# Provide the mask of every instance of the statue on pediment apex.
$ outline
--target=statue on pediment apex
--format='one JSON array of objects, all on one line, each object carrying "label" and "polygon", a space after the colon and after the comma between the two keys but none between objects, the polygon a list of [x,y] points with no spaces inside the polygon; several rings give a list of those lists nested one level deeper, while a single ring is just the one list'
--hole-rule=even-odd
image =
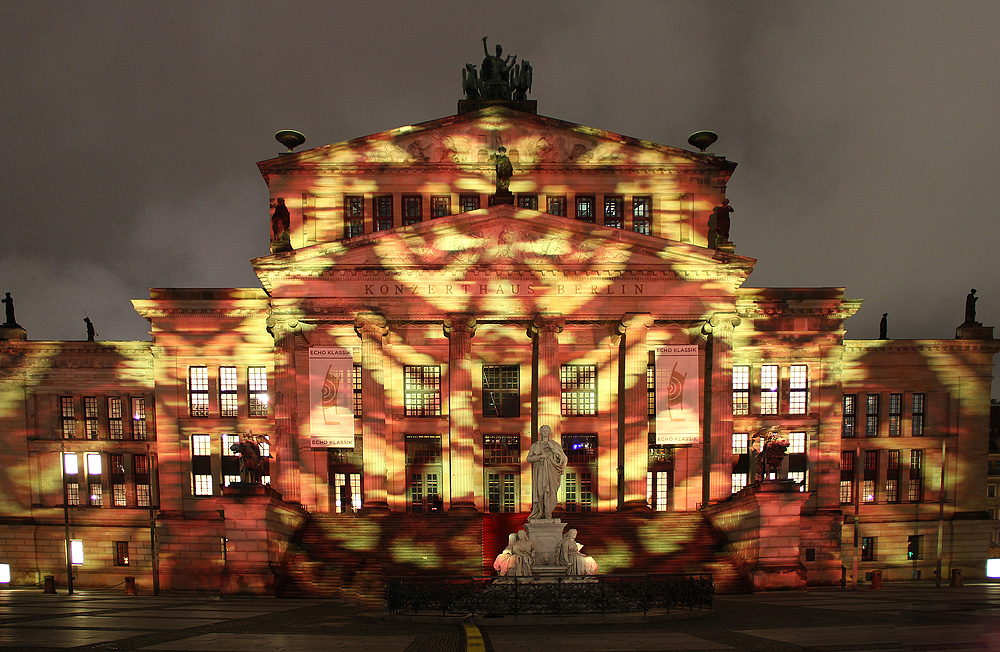
[{"label": "statue on pediment apex", "polygon": [[491,55],[488,50],[487,43],[487,36],[482,37],[485,56],[482,64],[481,77],[483,99],[510,100],[511,93],[510,73],[516,61],[516,55],[508,55],[504,58],[501,44],[495,45],[496,55]]}]

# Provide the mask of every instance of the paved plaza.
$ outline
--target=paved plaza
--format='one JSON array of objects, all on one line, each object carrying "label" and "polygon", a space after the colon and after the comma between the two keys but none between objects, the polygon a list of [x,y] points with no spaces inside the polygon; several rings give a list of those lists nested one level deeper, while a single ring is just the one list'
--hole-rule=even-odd
[{"label": "paved plaza", "polygon": [[620,652],[754,650],[779,652],[807,650],[838,651],[911,650],[1000,651],[1000,584],[980,584],[938,589],[931,585],[915,583],[889,586],[881,591],[832,589],[718,597],[712,611],[608,618],[606,622],[583,616],[489,620],[464,623],[462,618],[389,618],[335,600],[312,600],[199,597],[179,595],[129,597],[105,592],[45,595],[39,590],[0,590],[0,650],[81,650],[109,652],[114,650],[256,652],[356,651],[361,652],[461,652],[467,649],[500,652]]}]

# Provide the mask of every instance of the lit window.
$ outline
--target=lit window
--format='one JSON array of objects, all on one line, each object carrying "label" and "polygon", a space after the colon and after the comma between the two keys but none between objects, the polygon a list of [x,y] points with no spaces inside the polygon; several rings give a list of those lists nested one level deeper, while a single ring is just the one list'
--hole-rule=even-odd
[{"label": "lit window", "polygon": [[477,210],[480,208],[480,195],[460,195],[459,200],[460,212],[467,212]]},{"label": "lit window", "polygon": [[114,566],[130,566],[129,553],[129,545],[128,541],[115,541],[115,557]]},{"label": "lit window", "polygon": [[190,417],[204,417],[209,415],[208,376],[208,369],[204,366],[193,366],[189,368],[188,380],[189,408]]},{"label": "lit window", "polygon": [[234,366],[219,367],[220,416],[225,417],[238,417],[238,395],[237,368]]},{"label": "lit window", "polygon": [[517,197],[517,203],[518,207],[533,210],[538,210],[538,196],[534,194],[519,194]]},{"label": "lit window", "polygon": [[651,235],[652,214],[652,201],[651,197],[633,197],[633,231],[645,235]]},{"label": "lit window", "polygon": [[267,417],[269,398],[267,392],[267,371],[265,367],[248,367],[249,417]]},{"label": "lit window", "polygon": [[560,370],[561,382],[561,411],[563,416],[590,416],[596,414],[596,365],[562,365]]},{"label": "lit window", "polygon": [[594,196],[584,196],[578,195],[576,198],[576,219],[587,222],[595,222],[595,200]]},{"label": "lit window", "polygon": [[843,398],[842,423],[842,437],[847,438],[853,438],[856,434],[856,408],[857,396],[853,394],[845,394]]},{"label": "lit window", "polygon": [[747,486],[748,480],[748,473],[732,473],[731,480],[732,480],[731,489],[731,493],[736,493]]},{"label": "lit window", "polygon": [[786,452],[790,454],[802,454],[806,453],[806,432],[791,432],[789,435],[789,445]]},{"label": "lit window", "polygon": [[743,365],[733,366],[733,416],[749,415],[750,367]]},{"label": "lit window", "polygon": [[120,397],[108,397],[107,401],[109,432],[110,439],[116,440],[120,440],[124,439],[123,423],[122,418],[122,402]]},{"label": "lit window", "polygon": [[344,217],[344,235],[345,239],[360,236],[364,234],[364,197],[360,195],[351,195],[345,196]]},{"label": "lit window", "polygon": [[889,397],[889,436],[899,436],[901,433],[900,429],[902,408],[902,395],[898,393],[892,393]]},{"label": "lit window", "polygon": [[761,367],[761,381],[760,385],[761,397],[761,415],[773,415],[778,414],[778,365],[765,365]]},{"label": "lit window", "polygon": [[136,505],[140,507],[150,507],[150,478],[149,457],[145,455],[133,455],[133,478],[135,483],[136,497]]},{"label": "lit window", "polygon": [[864,461],[862,493],[862,500],[866,503],[872,503],[876,502],[876,488],[878,479],[879,463],[878,465],[879,450],[866,450],[864,453]]},{"label": "lit window", "polygon": [[908,499],[911,502],[918,502],[922,501],[922,469],[923,451],[918,449],[911,450],[909,474]]},{"label": "lit window", "polygon": [[887,450],[886,486],[886,502],[891,503],[899,502],[900,455],[900,450]]},{"label": "lit window", "polygon": [[513,513],[517,511],[518,475],[512,471],[497,471],[487,471],[486,476],[487,498],[487,512],[492,513]]},{"label": "lit window", "polygon": [[515,464],[520,464],[520,456],[519,435],[484,435],[483,450],[483,466]]},{"label": "lit window", "polygon": [[68,439],[75,438],[76,434],[75,423],[75,414],[74,401],[73,397],[68,396],[64,396],[60,398],[61,425],[62,437]]},{"label": "lit window", "polygon": [[84,397],[85,421],[85,438],[91,440],[98,439],[98,401],[97,397]]},{"label": "lit window", "polygon": [[112,487],[113,505],[117,507],[122,507],[127,506],[127,499],[125,485],[123,484],[113,484]]},{"label": "lit window", "polygon": [[440,384],[440,366],[404,366],[404,415],[410,417],[439,416],[441,407]]},{"label": "lit window", "polygon": [[213,495],[212,486],[212,480],[211,475],[200,474],[194,476],[194,495],[199,496],[209,496]]},{"label": "lit window", "polygon": [[866,437],[877,437],[879,433],[879,414],[880,396],[877,394],[868,394],[866,398],[867,399],[866,406]]},{"label": "lit window", "polygon": [[431,196],[431,218],[438,218],[448,216],[451,214],[451,198],[448,194],[441,196]]},{"label": "lit window", "polygon": [[402,226],[418,223],[422,220],[422,197],[419,195],[402,195],[402,207],[403,211],[402,220]]},{"label": "lit window", "polygon": [[669,490],[669,474],[665,471],[649,471],[647,474],[647,504],[655,511],[667,511],[670,499]]},{"label": "lit window", "polygon": [[914,393],[912,397],[912,436],[923,436],[925,423],[925,393]]},{"label": "lit window", "polygon": [[806,472],[802,471],[788,471],[788,479],[794,482],[799,483],[799,492],[806,492]]},{"label": "lit window", "polygon": [[895,503],[899,502],[899,492],[898,479],[887,479],[885,488],[886,500],[887,503]]},{"label": "lit window", "polygon": [[808,414],[808,366],[804,365],[793,365],[790,367],[789,382],[789,414]]},{"label": "lit window", "polygon": [[77,475],[79,471],[78,457],[76,453],[64,453],[64,470],[66,475]]},{"label": "lit window", "polygon": [[749,441],[748,437],[748,433],[734,433],[732,437],[732,455],[741,455],[748,454],[749,449],[748,445]]},{"label": "lit window", "polygon": [[375,195],[373,199],[374,231],[382,231],[392,229],[394,225],[393,212],[393,199],[392,195]]},{"label": "lit window", "polygon": [[145,405],[144,397],[133,397],[131,400],[132,422],[132,430],[133,438],[137,440],[145,440],[147,433],[147,427]]},{"label": "lit window", "polygon": [[516,417],[520,416],[519,369],[518,365],[485,365],[483,369],[483,417]]},{"label": "lit window", "polygon": [[239,482],[241,479],[239,473],[239,454],[233,451],[232,447],[240,442],[240,436],[233,434],[223,434],[221,438],[222,442],[222,457],[221,464],[222,480],[223,486],[228,486],[234,482]]},{"label": "lit window", "polygon": [[206,434],[191,435],[192,455],[192,472],[193,480],[192,487],[194,496],[213,496],[213,489],[211,459],[211,436]]},{"label": "lit window", "polygon": [[655,417],[656,413],[655,375],[655,366],[648,363],[646,376],[648,416],[651,417]]},{"label": "lit window", "polygon": [[547,213],[557,216],[566,216],[566,196],[547,196]]},{"label": "lit window", "polygon": [[861,561],[876,561],[876,537],[862,537],[861,548]]},{"label": "lit window", "polygon": [[922,558],[921,553],[921,549],[922,535],[908,535],[907,552],[907,560],[918,560]]},{"label": "lit window", "polygon": [[211,444],[209,435],[192,435],[192,454],[195,456],[207,456],[211,455]]},{"label": "lit window", "polygon": [[71,563],[74,565],[82,565],[84,562],[84,552],[82,540],[74,540],[76,539],[70,541],[70,551]]},{"label": "lit window", "polygon": [[102,471],[102,463],[100,453],[86,453],[86,459],[87,471],[88,475],[101,475]]},{"label": "lit window", "polygon": [[624,199],[620,196],[606,196],[604,198],[604,224],[607,226],[620,229],[624,228]]},{"label": "lit window", "polygon": [[854,451],[841,451],[840,498],[841,504],[853,503],[854,472],[855,455]]},{"label": "lit window", "polygon": [[354,364],[353,369],[353,410],[355,418],[360,418],[363,413],[362,386],[362,370],[361,365]]}]

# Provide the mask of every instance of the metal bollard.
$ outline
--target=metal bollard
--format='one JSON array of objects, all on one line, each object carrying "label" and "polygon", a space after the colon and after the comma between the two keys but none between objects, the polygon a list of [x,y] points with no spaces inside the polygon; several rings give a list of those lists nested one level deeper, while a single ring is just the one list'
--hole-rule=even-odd
[{"label": "metal bollard", "polygon": [[56,594],[55,584],[55,580],[54,576],[50,575],[44,576],[43,593],[46,594]]},{"label": "metal bollard", "polygon": [[125,576],[125,595],[130,596],[137,596],[137,591],[135,583],[135,577],[131,576]]},{"label": "metal bollard", "polygon": [[875,590],[882,589],[882,570],[873,570],[872,573],[872,577],[870,589]]},{"label": "metal bollard", "polygon": [[963,587],[962,578],[962,573],[961,568],[952,568],[951,571],[949,587]]}]

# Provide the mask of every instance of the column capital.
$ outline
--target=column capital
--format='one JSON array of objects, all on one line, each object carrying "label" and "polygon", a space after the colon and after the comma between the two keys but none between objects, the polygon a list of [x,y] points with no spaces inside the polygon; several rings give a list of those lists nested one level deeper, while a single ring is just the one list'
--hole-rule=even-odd
[{"label": "column capital", "polygon": [[385,337],[389,332],[388,323],[384,315],[374,312],[359,312],[355,318],[354,328],[359,338],[363,339],[365,334],[372,336]]},{"label": "column capital", "polygon": [[716,313],[701,327],[704,334],[720,334],[727,333],[731,334],[734,328],[740,324],[742,320],[739,316],[731,313]]},{"label": "column capital", "polygon": [[647,329],[653,327],[654,319],[650,313],[626,313],[621,319],[617,326],[618,333],[623,335],[629,330],[643,328]]},{"label": "column capital", "polygon": [[472,315],[463,313],[457,313],[453,314],[449,314],[443,323],[443,332],[446,337],[450,338],[452,333],[467,333],[470,338],[475,335],[477,324],[477,320]]},{"label": "column capital", "polygon": [[266,326],[267,330],[277,342],[288,336],[296,337],[302,344],[308,346],[309,342],[308,333],[316,328],[315,324],[301,322],[295,317],[284,316],[279,314],[272,313],[266,320]]},{"label": "column capital", "polygon": [[533,337],[542,332],[552,332],[557,334],[563,331],[565,324],[565,317],[560,313],[553,313],[546,312],[536,314],[528,329],[529,336]]}]

